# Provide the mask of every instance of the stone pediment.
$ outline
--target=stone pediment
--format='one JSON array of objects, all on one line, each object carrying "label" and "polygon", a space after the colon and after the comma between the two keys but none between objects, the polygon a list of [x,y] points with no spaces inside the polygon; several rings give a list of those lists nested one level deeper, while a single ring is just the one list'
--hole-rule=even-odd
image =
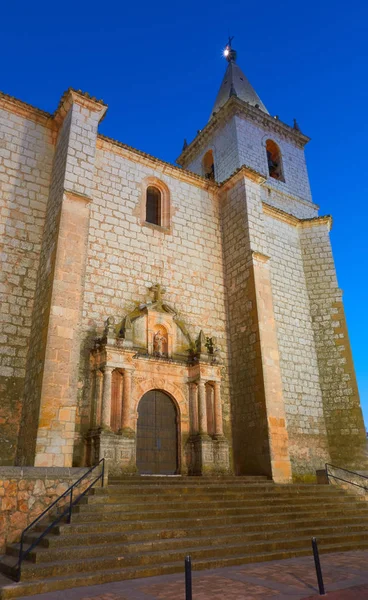
[{"label": "stone pediment", "polygon": [[150,287],[154,294],[154,300],[139,304],[135,308],[122,318],[108,317],[103,338],[97,341],[100,344],[116,345],[122,348],[134,350],[137,354],[143,356],[194,362],[220,362],[219,352],[216,346],[216,338],[207,338],[201,330],[197,338],[193,339],[190,334],[186,322],[170,304],[163,301],[162,297],[165,291],[160,285]]}]

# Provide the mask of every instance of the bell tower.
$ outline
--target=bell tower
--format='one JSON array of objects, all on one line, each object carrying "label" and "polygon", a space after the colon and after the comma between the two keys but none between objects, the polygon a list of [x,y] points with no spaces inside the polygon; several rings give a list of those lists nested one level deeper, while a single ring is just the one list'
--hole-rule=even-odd
[{"label": "bell tower", "polygon": [[190,144],[186,144],[177,162],[185,168],[205,177],[212,178],[221,183],[229,178],[235,171],[243,166],[253,169],[263,176],[267,183],[275,192],[286,193],[307,203],[311,217],[317,214],[312,202],[304,152],[304,147],[310,139],[300,131],[296,120],[292,127],[280,121],[277,115],[272,117],[266,107],[237,63],[237,51],[232,47],[231,38],[223,53],[228,64],[207,124]]},{"label": "bell tower", "polygon": [[278,482],[314,480],[316,470],[323,468],[327,461],[343,467],[365,468],[365,431],[342,302],[342,294],[337,281],[329,234],[332,222],[331,216],[318,216],[318,208],[312,201],[304,151],[309,138],[301,132],[296,120],[291,127],[272,116],[236,62],[237,54],[230,40],[224,51],[227,68],[207,124],[190,144],[186,143],[178,161],[184,168],[217,182],[223,253],[230,360],[229,369],[231,400],[234,466],[236,474],[266,474]]}]

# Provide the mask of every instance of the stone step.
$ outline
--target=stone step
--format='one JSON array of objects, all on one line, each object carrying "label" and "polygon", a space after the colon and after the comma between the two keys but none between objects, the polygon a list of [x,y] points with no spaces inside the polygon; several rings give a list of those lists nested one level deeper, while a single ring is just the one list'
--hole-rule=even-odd
[{"label": "stone step", "polygon": [[135,488],[117,493],[113,490],[95,490],[94,493],[83,498],[82,502],[86,503],[135,502],[137,501],[149,503],[159,499],[176,501],[178,498],[186,501],[189,499],[203,500],[222,499],[252,499],[265,498],[286,500],[294,497],[308,499],[315,498],[337,499],[342,497],[337,491],[326,486],[327,489],[322,489],[321,492],[315,493],[309,490],[302,490],[295,492],[289,489],[284,490],[274,486],[266,491],[257,489],[251,490],[242,488],[238,490],[228,489],[217,489],[209,490],[205,488],[189,489],[185,488],[176,490],[171,490],[164,488],[163,490],[151,488],[140,492]]},{"label": "stone step", "polygon": [[[107,549],[103,556],[88,558],[81,560],[59,560],[47,563],[33,563],[25,561],[22,567],[22,581],[32,580],[99,570],[148,565],[156,565],[162,562],[166,563],[179,561],[184,555],[191,554],[193,561],[206,559],[227,557],[248,553],[250,549],[248,544],[243,541],[237,544],[228,544],[224,547],[220,546],[203,545],[198,547],[193,547],[183,544],[183,547],[166,551],[157,550],[134,553],[125,552],[121,555],[109,554]],[[279,539],[275,541],[260,541],[252,543],[252,552],[259,553],[267,553],[279,550],[288,551],[310,548],[310,538],[296,538],[291,540],[285,539]],[[338,546],[348,544],[368,544],[368,533],[363,534],[354,534],[323,537],[319,536],[319,543],[321,547],[324,541]],[[13,566],[13,557],[6,556],[3,561],[4,565]]]},{"label": "stone step", "polygon": [[[20,598],[27,595],[33,595],[84,586],[89,586],[118,581],[182,572],[184,568],[184,555],[180,561],[152,566],[111,569],[89,573],[75,574],[71,576],[66,576],[15,583],[11,583],[0,590],[0,600],[8,600],[12,598]],[[220,558],[196,560],[193,564],[193,570],[200,570],[275,560],[280,560],[288,558],[310,555],[310,547],[291,551],[279,550],[267,553],[249,553]],[[364,542],[359,544],[355,543],[329,544],[320,545],[320,553],[340,552],[368,548],[368,543]]]},{"label": "stone step", "polygon": [[[184,502],[186,510],[193,510],[204,506],[210,510],[214,508],[228,508],[238,506],[244,507],[261,506],[268,506],[272,505],[274,507],[285,506],[285,499],[278,497],[263,497],[221,498],[215,497],[211,498],[201,497],[186,498],[184,501],[179,497],[173,497],[169,499],[156,496],[148,503],[152,506],[160,506],[160,510],[169,509],[177,509],[180,502]],[[87,513],[109,511],[114,512],[121,510],[147,510],[147,499],[141,497],[132,502],[128,498],[123,501],[97,502],[92,499],[85,503],[82,503],[74,507],[73,512]],[[295,506],[313,505],[323,503],[324,506],[352,505],[356,505],[360,503],[356,498],[344,497],[324,497],[316,499],[306,498],[302,496],[291,497],[291,495],[287,502]]]},{"label": "stone step", "polygon": [[189,517],[193,514],[198,518],[208,516],[209,512],[214,516],[229,516],[259,514],[269,513],[272,508],[272,514],[281,513],[298,512],[302,511],[306,514],[310,514],[318,512],[328,515],[330,512],[336,514],[341,514],[341,510],[358,512],[364,517],[368,517],[368,506],[359,501],[355,501],[348,502],[341,507],[332,502],[329,504],[312,501],[305,504],[301,504],[290,502],[279,505],[266,504],[234,506],[229,508],[218,506],[205,507],[195,506],[192,508],[187,506],[170,508],[160,505],[157,507],[150,507],[149,511],[139,507],[133,509],[129,506],[129,510],[123,509],[118,504],[115,510],[101,511],[97,513],[93,511],[87,512],[80,512],[80,507],[74,507],[72,518],[73,522],[78,523],[95,521],[97,516],[102,521],[146,520],[165,519],[177,519]]},{"label": "stone step", "polygon": [[[309,539],[315,535],[316,527],[284,530],[279,528],[275,530],[251,532],[247,531],[224,531],[220,534],[212,531],[210,537],[206,531],[202,530],[202,536],[195,531],[187,531],[185,536],[181,531],[173,531],[175,535],[162,537],[160,530],[153,535],[140,536],[134,534],[114,543],[110,538],[107,542],[99,540],[96,544],[87,544],[75,546],[58,546],[50,549],[38,547],[31,551],[27,558],[29,562],[38,563],[72,559],[79,560],[88,558],[104,556],[108,550],[109,555],[121,556],[128,554],[155,551],[168,551],[190,546],[192,548],[207,545],[212,547],[219,546],[225,547],[229,545],[241,543],[248,544],[264,541],[272,541],[276,543],[280,540],[289,540],[301,538]],[[368,535],[368,523],[365,529],[357,523],[354,527],[322,527],[318,528],[319,539],[343,539],[347,536],[359,540],[365,539]],[[19,554],[19,544],[15,544],[7,548],[7,555],[17,558]]]},{"label": "stone step", "polygon": [[[291,512],[281,511],[276,514],[271,512],[229,515],[220,514],[219,516],[208,515],[208,513],[203,517],[187,515],[183,517],[168,521],[166,513],[154,519],[140,518],[132,518],[129,514],[126,519],[118,521],[106,521],[100,520],[92,522],[77,522],[75,517],[70,525],[61,523],[57,525],[51,530],[51,534],[62,535],[85,533],[94,533],[112,531],[127,531],[170,526],[175,527],[205,526],[209,528],[221,524],[225,525],[243,523],[255,523],[262,526],[262,524],[282,521],[286,514],[289,521],[307,520],[310,522],[322,518],[324,523],[329,522],[335,522],[343,518],[350,519],[359,516],[360,520],[366,522],[367,517],[354,509],[350,510],[345,508],[343,513],[339,510],[325,510],[319,507],[305,515],[299,511],[295,512]],[[35,527],[35,531],[44,531],[43,527]]]},{"label": "stone step", "polygon": [[[40,543],[41,547],[48,548],[81,545],[94,545],[134,541],[138,540],[184,538],[193,536],[208,537],[208,528],[196,523],[179,527],[175,526],[171,527],[165,522],[153,522],[151,528],[145,527],[139,530],[133,525],[131,529],[125,528],[121,531],[117,530],[93,533],[84,533],[72,526],[66,526],[61,535],[47,535]],[[285,520],[274,522],[255,523],[252,521],[244,523],[240,522],[233,524],[224,525],[220,519],[220,525],[211,525],[211,536],[218,536],[228,534],[258,534],[261,530],[267,534],[278,533],[283,530],[286,535],[290,530],[294,535],[295,531],[308,531],[312,537],[319,531],[333,532],[338,531],[361,531],[364,527],[361,517],[340,518],[326,523],[326,519],[294,520]],[[37,538],[37,534],[25,536],[25,544],[32,544]],[[12,545],[12,549],[18,545]],[[365,529],[368,525],[366,521]]]},{"label": "stone step", "polygon": [[[15,597],[97,583],[182,571],[184,556],[191,553],[195,568],[200,569],[311,554],[310,537],[318,537],[320,552],[368,548],[368,505],[334,486],[318,486],[310,484],[276,485],[264,478],[259,480],[232,478],[214,479],[198,478],[126,478],[117,480],[107,488],[96,488],[73,509],[71,525],[60,521],[29,555],[22,565],[22,582],[3,587],[0,592],[0,599]],[[14,576],[19,547],[15,544],[7,547],[7,555],[0,561],[0,571]],[[36,539],[37,533],[44,530],[44,524],[27,535],[26,542],[31,543]]]},{"label": "stone step", "polygon": [[[82,559],[84,561],[68,560],[46,563],[35,564],[24,562],[22,568],[22,582],[57,577],[71,576],[80,573],[87,574],[91,572],[113,569],[128,569],[132,567],[138,568],[144,566],[154,567],[164,563],[168,564],[178,562],[189,553],[195,563],[213,561],[219,562],[234,557],[243,556],[250,553],[259,555],[280,552],[284,554],[293,555],[298,551],[311,552],[311,546],[310,539],[304,538],[290,541],[280,540],[276,542],[259,542],[252,544],[251,550],[247,544],[238,544],[224,547],[203,546],[199,548],[184,547],[180,549],[166,552],[152,551],[141,554],[127,554],[123,556],[106,555],[102,557]],[[368,535],[360,539],[347,536],[343,539],[325,539],[319,538],[319,547],[321,551],[328,546],[334,546],[337,552],[347,548],[368,547]]]},{"label": "stone step", "polygon": [[177,484],[196,485],[203,486],[201,485],[238,484],[263,483],[268,482],[273,484],[272,480],[266,476],[232,476],[208,477],[202,476],[198,477],[178,476],[156,476],[130,476],[118,478],[109,477],[109,486],[130,484],[131,485],[138,485],[138,486],[154,484],[167,485],[172,486]]},{"label": "stone step", "polygon": [[117,494],[126,492],[139,494],[141,490],[148,493],[159,493],[163,492],[176,494],[180,489],[191,493],[195,490],[217,491],[230,490],[239,491],[243,490],[249,493],[261,491],[268,492],[274,490],[282,492],[286,490],[290,490],[296,493],[303,491],[315,494],[329,491],[339,493],[338,487],[334,486],[307,484],[275,484],[272,482],[246,484],[242,483],[204,483],[200,486],[183,481],[174,485],[162,484],[157,482],[149,484],[144,483],[140,485],[125,483],[93,488],[90,493],[110,493]]}]

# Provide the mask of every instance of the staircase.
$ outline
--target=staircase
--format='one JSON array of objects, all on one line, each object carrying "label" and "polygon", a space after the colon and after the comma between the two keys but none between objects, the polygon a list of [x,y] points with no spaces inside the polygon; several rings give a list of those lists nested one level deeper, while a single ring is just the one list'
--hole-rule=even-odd
[{"label": "staircase", "polygon": [[[0,599],[5,599],[77,587],[183,571],[185,555],[191,554],[194,569],[205,569],[300,556],[311,554],[311,536],[318,537],[320,552],[337,552],[368,547],[368,504],[331,485],[276,485],[262,477],[245,477],[213,479],[195,478],[132,477],[111,482],[107,488],[97,488],[74,509],[71,525],[59,523],[28,556],[22,567],[21,583],[9,582],[0,589]],[[9,546],[0,563],[0,571],[9,576],[13,575],[19,549],[17,544]],[[25,541],[30,544],[38,535],[35,530]]]}]

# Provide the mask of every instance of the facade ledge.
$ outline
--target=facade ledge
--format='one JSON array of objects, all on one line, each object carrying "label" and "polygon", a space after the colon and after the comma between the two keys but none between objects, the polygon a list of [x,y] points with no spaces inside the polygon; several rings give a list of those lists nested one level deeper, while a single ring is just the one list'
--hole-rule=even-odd
[{"label": "facade ledge", "polygon": [[266,180],[267,176],[258,172],[252,168],[245,165],[242,165],[241,167],[234,171],[234,173],[227,179],[223,181],[220,185],[221,191],[226,191],[235,185],[239,181],[244,177],[258,184],[262,184]]},{"label": "facade ledge", "polygon": [[309,227],[324,225],[328,226],[330,231],[332,227],[332,219],[331,215],[320,216],[311,218],[301,219],[281,210],[270,205],[262,201],[263,213],[283,222],[287,223],[296,227],[300,227],[304,228]]},{"label": "facade ledge", "polygon": [[310,200],[306,200],[297,195],[291,194],[283,190],[278,190],[280,189],[276,188],[268,183],[269,179],[268,176],[265,181],[262,185],[263,188],[275,193],[286,197],[299,202],[318,211],[320,208],[320,206],[316,204],[312,201]]},{"label": "facade ledge", "polygon": [[46,127],[53,128],[53,115],[36,107],[3,92],[0,92],[0,107],[12,113],[41,124]]}]

